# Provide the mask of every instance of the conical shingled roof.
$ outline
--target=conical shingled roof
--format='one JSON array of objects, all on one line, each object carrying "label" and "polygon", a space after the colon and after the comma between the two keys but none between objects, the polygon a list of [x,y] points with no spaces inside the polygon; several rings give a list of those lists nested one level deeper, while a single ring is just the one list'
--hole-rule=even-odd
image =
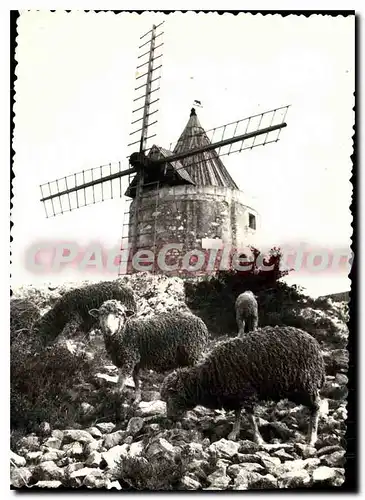
[{"label": "conical shingled roof", "polygon": [[[238,187],[228,172],[215,150],[204,152],[180,160],[180,162],[185,168],[193,182],[198,186],[220,186],[234,189],[238,189]],[[176,145],[173,152],[175,154],[186,152],[193,149],[207,145],[211,143],[199,121],[194,108],[192,108],[189,120]]]}]

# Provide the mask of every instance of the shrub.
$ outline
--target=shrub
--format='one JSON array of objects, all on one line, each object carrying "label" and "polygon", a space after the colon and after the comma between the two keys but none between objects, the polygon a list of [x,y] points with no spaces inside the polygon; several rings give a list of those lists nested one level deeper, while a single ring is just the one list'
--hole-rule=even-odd
[{"label": "shrub", "polygon": [[32,432],[43,421],[47,421],[53,426],[66,426],[72,424],[78,417],[78,406],[73,400],[71,392],[76,383],[82,383],[91,376],[91,368],[90,364],[82,353],[72,354],[65,346],[57,345],[39,352],[36,352],[23,342],[14,342],[11,347],[11,358],[10,362],[11,374],[11,429],[22,429],[27,432]]},{"label": "shrub", "polygon": [[40,312],[37,306],[31,301],[27,299],[12,299],[10,302],[10,323],[11,339],[12,339],[24,331],[32,331],[33,327],[35,323],[40,317]]},{"label": "shrub", "polygon": [[[235,315],[235,301],[238,295],[246,290],[250,290],[257,294],[266,294],[269,290],[273,290],[272,297],[276,294],[282,284],[278,281],[290,271],[280,269],[282,255],[279,248],[273,248],[263,260],[264,266],[272,266],[272,270],[263,270],[259,258],[261,254],[259,250],[251,247],[253,258],[252,264],[248,270],[236,271],[237,270],[219,271],[213,276],[196,281],[187,280],[185,284],[185,293],[188,306],[205,321],[210,331],[217,336],[227,334],[237,333],[237,327]],[[278,303],[270,305],[279,310]],[[293,289],[292,294],[300,295],[297,291]],[[262,307],[259,300],[259,314]]]},{"label": "shrub", "polygon": [[180,456],[173,456],[158,454],[149,459],[142,457],[129,457],[121,461],[118,466],[118,478],[124,488],[128,488],[132,490],[163,491],[167,491],[176,490],[184,474],[186,464],[181,460]]}]

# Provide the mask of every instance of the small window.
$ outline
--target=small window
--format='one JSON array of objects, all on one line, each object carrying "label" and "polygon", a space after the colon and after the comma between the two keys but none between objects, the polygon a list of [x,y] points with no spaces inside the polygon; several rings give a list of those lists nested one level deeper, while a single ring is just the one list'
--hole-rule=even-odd
[{"label": "small window", "polygon": [[249,226],[251,229],[256,230],[256,219],[255,215],[251,214],[249,214]]}]

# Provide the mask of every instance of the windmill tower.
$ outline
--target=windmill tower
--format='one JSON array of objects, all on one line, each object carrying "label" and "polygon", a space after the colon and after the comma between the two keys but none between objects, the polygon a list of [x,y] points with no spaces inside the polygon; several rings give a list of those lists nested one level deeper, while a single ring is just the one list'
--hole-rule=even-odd
[{"label": "windmill tower", "polygon": [[[187,124],[176,144],[166,149],[155,144],[149,149],[147,142],[155,135],[150,135],[150,128],[157,122],[149,119],[158,111],[154,108],[159,99],[154,97],[160,78],[155,73],[162,65],[154,62],[163,56],[157,51],[164,44],[155,41],[164,33],[158,31],[163,22],[141,37],[150,36],[147,42],[142,43],[141,64],[136,68],[143,73],[137,75],[137,81],[145,77],[145,82],[138,84],[135,91],[145,91],[133,101],[143,100],[145,104],[136,108],[132,113],[140,113],[140,117],[133,120],[132,124],[139,123],[139,128],[130,134],[140,134],[139,138],[128,146],[139,146],[139,151],[131,154],[129,158],[129,168],[122,168],[121,161],[116,165],[111,164],[74,174],[41,186],[42,198],[47,216],[65,212],[109,198],[124,197],[124,212],[122,230],[120,274],[141,270],[140,263],[143,258],[147,270],[172,274],[184,273],[192,263],[190,257],[194,258],[214,240],[226,247],[238,247],[250,243],[249,238],[257,230],[258,212],[248,205],[244,193],[240,191],[221,160],[224,156],[279,140],[280,130],[286,126],[285,119],[288,106],[265,112],[206,131],[201,126],[195,108],[191,109]],[[128,181],[126,191],[122,185],[122,177]],[[181,256],[185,256],[183,269],[181,265]]]}]

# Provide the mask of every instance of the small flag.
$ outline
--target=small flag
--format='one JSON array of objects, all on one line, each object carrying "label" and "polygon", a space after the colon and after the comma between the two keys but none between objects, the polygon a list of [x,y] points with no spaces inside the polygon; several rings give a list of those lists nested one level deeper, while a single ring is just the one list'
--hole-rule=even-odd
[{"label": "small flag", "polygon": [[197,100],[194,100],[194,105],[199,106],[197,107],[202,107],[202,105],[201,101]]}]

